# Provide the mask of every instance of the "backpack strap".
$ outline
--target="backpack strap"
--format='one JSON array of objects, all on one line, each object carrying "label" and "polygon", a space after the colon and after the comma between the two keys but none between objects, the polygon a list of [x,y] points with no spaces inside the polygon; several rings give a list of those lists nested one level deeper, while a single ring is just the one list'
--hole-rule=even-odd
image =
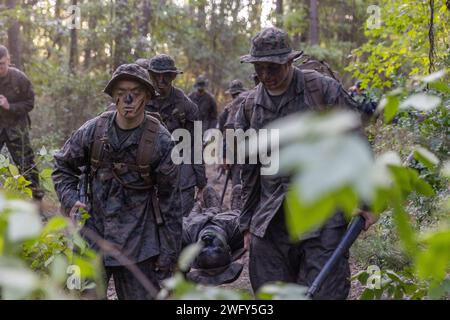
[{"label": "backpack strap", "polygon": [[255,99],[255,91],[252,90],[246,97],[244,103],[244,114],[247,121],[250,124],[253,114],[254,103]]},{"label": "backpack strap", "polygon": [[115,111],[108,111],[101,114],[97,120],[95,129],[94,134],[94,138],[92,147],[91,152],[91,165],[93,168],[95,174],[95,170],[100,167],[103,156],[103,151],[107,130],[107,125],[108,121],[113,115]]},{"label": "backpack strap", "polygon": [[185,95],[180,92],[176,91],[175,103],[176,105],[174,112],[175,112],[183,128],[186,124],[186,114],[184,96]]},{"label": "backpack strap", "polygon": [[322,85],[321,78],[324,76],[318,72],[314,70],[310,70],[304,69],[306,70],[302,70],[304,77],[306,95],[315,108],[321,108],[325,106],[325,102],[324,97],[322,91]]},{"label": "backpack strap", "polygon": [[151,190],[151,200],[157,225],[160,226],[164,223],[160,209],[159,201],[156,188],[156,184],[152,180],[151,172],[152,173],[151,167],[152,157],[156,151],[156,142],[161,122],[147,113],[145,128],[138,146],[136,164],[140,169],[142,177],[146,183],[153,186]]},{"label": "backpack strap", "polygon": [[136,159],[136,164],[140,170],[141,176],[147,184],[152,184],[151,173],[151,165],[152,156],[155,154],[156,142],[160,126],[160,121],[148,114],[147,113],[145,127],[139,143]]}]

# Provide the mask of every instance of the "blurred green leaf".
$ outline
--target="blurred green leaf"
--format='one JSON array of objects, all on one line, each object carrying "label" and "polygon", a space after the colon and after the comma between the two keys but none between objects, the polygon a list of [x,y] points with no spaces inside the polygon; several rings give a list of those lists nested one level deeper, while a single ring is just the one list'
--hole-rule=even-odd
[{"label": "blurred green leaf", "polygon": [[290,283],[270,283],[263,286],[257,293],[257,298],[261,300],[308,300],[308,297],[306,295],[308,288],[304,286],[299,285]]},{"label": "blurred green leaf", "polygon": [[201,251],[203,247],[202,243],[197,242],[186,247],[181,253],[178,262],[179,269],[183,272],[187,272],[198,255]]},{"label": "blurred green leaf", "polygon": [[21,175],[20,174],[18,168],[14,165],[10,164],[9,166],[9,170],[11,174],[14,178],[16,178]]},{"label": "blurred green leaf", "polygon": [[439,163],[440,161],[433,153],[426,149],[422,147],[419,146],[414,149],[414,158],[418,161],[419,161],[427,167],[427,168],[432,169],[436,167]]},{"label": "blurred green leaf", "polygon": [[16,242],[36,237],[40,234],[42,227],[40,218],[38,214],[35,206],[26,202],[22,201],[9,201],[9,207],[12,212],[9,217],[7,235],[8,240],[12,242]]},{"label": "blurred green leaf", "polygon": [[384,110],[384,121],[387,123],[391,122],[397,113],[399,109],[400,104],[400,100],[398,96],[393,95],[389,95],[384,97],[381,101],[379,106],[380,110]]},{"label": "blurred green leaf", "polygon": [[441,98],[440,98],[436,96],[422,93],[418,93],[410,96],[400,104],[400,109],[406,109],[411,107],[417,110],[426,112],[435,109],[441,102]]}]

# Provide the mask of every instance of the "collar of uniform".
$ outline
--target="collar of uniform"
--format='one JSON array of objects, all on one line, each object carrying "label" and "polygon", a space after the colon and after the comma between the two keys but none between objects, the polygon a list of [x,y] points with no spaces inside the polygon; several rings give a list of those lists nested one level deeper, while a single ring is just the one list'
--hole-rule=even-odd
[{"label": "collar of uniform", "polygon": [[209,99],[210,95],[211,96],[209,92],[205,90],[204,94],[201,95],[197,92],[195,92],[196,98],[197,99],[200,101],[205,99]]},{"label": "collar of uniform", "polygon": [[[281,107],[288,103],[293,99],[299,94],[304,91],[304,76],[302,72],[298,69],[294,67],[294,72],[292,82],[288,89],[283,95],[282,102],[281,100],[280,106],[275,106],[272,101],[267,90],[266,90],[261,82],[256,88],[256,93],[255,104],[259,105],[273,112],[276,112],[278,107]],[[293,92],[295,94],[289,94]]]},{"label": "collar of uniform", "polygon": [[175,103],[176,92],[175,87],[172,87],[171,91],[167,97],[162,99],[157,97],[157,98],[151,100],[148,105],[153,108],[156,112],[162,111],[165,108]]},{"label": "collar of uniform", "polygon": [[117,110],[110,119],[108,125],[107,137],[107,141],[111,146],[114,150],[119,151],[117,150],[122,150],[132,145],[139,144],[142,132],[144,127],[147,120],[146,117],[144,120],[138,127],[134,129],[129,138],[121,145],[119,140],[116,128],[115,120],[117,115]]}]

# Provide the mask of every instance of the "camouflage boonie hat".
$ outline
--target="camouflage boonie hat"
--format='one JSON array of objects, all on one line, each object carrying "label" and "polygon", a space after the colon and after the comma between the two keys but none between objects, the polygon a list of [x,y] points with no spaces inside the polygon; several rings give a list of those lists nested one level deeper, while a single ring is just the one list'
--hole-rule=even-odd
[{"label": "camouflage boonie hat", "polygon": [[150,59],[148,63],[148,70],[157,73],[171,73],[182,74],[183,72],[175,67],[175,63],[173,59],[173,58],[168,55],[163,54],[159,54]]},{"label": "camouflage boonie hat", "polygon": [[137,60],[136,59],[135,64],[137,64],[143,68],[147,70],[148,70],[149,64],[149,60],[147,59],[141,58]]},{"label": "camouflage boonie hat", "polygon": [[207,87],[208,83],[208,81],[205,76],[201,75],[199,76],[198,76],[194,85],[194,88],[203,88]]},{"label": "camouflage boonie hat", "polygon": [[235,94],[240,93],[247,91],[247,89],[245,89],[243,84],[241,80],[240,80],[237,79],[230,82],[228,90],[224,93],[233,95]]},{"label": "camouflage boonie hat", "polygon": [[290,61],[299,58],[303,53],[303,51],[295,51],[292,49],[288,34],[284,31],[278,28],[270,27],[263,30],[252,39],[250,54],[241,57],[241,63],[269,62],[271,63],[284,64]]},{"label": "camouflage boonie hat", "polygon": [[147,71],[139,65],[135,64],[123,64],[115,70],[111,79],[108,83],[104,90],[105,93],[112,96],[112,92],[117,82],[121,80],[128,80],[140,82],[151,94],[153,98],[155,95],[155,91],[150,81],[149,75]]}]

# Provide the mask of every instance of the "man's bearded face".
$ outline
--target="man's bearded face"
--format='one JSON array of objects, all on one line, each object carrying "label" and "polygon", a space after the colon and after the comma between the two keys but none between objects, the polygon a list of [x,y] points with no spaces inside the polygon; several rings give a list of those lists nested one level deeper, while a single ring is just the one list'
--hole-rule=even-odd
[{"label": "man's bearded face", "polygon": [[144,88],[139,82],[133,81],[124,80],[119,82],[114,89],[113,96],[114,101],[116,104],[118,113],[123,117],[130,120],[140,116],[145,112],[145,106],[148,99],[148,94]]}]

